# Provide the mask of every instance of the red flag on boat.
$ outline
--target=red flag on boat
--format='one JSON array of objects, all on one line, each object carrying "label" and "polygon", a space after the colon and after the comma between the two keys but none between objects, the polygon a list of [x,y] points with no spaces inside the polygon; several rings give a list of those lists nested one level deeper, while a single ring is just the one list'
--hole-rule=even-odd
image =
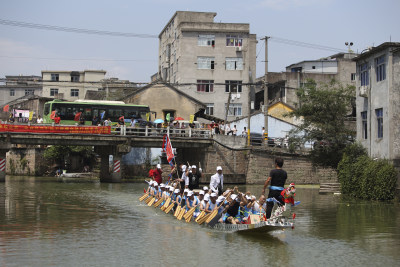
[{"label": "red flag on boat", "polygon": [[8,104],[4,106],[3,109],[4,112],[8,112],[9,110],[9,105]]},{"label": "red flag on boat", "polygon": [[50,114],[50,119],[54,120],[56,112],[57,111],[52,111],[51,116]]},{"label": "red flag on boat", "polygon": [[163,146],[162,148],[165,153],[166,151],[167,157],[167,161],[170,163],[174,157],[174,155],[171,143],[169,138],[168,135],[164,135],[163,140]]},{"label": "red flag on boat", "polygon": [[78,112],[78,114],[77,112],[74,118],[74,121],[79,121],[80,119],[80,115],[81,117],[82,112]]}]

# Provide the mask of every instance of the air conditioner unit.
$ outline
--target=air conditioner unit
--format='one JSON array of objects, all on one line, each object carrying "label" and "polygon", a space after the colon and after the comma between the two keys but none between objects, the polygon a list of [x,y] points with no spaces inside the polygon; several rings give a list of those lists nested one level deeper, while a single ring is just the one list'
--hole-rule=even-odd
[{"label": "air conditioner unit", "polygon": [[366,89],[369,89],[365,86],[361,86],[359,89],[359,96],[364,97],[368,97],[368,90]]},{"label": "air conditioner unit", "polygon": [[242,50],[242,48],[243,47],[240,46],[236,47],[236,51],[239,52],[243,51]]},{"label": "air conditioner unit", "polygon": [[240,99],[240,94],[238,92],[236,95],[236,98]]}]

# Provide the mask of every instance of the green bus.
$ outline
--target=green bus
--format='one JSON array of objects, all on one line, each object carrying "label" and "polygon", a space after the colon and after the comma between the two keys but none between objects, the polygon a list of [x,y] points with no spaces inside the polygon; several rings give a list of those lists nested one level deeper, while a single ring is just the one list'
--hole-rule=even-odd
[{"label": "green bus", "polygon": [[142,105],[126,104],[121,101],[86,100],[77,100],[73,102],[70,102],[58,100],[54,100],[45,103],[43,117],[44,123],[50,123],[54,122],[50,117],[54,110],[61,117],[61,124],[73,125],[80,122],[75,121],[75,115],[80,112],[85,122],[85,125],[91,125],[94,115],[102,121],[109,119],[115,124],[121,116],[124,116],[125,124],[130,123],[132,118],[140,119],[146,121],[147,115],[151,121],[149,105]]}]

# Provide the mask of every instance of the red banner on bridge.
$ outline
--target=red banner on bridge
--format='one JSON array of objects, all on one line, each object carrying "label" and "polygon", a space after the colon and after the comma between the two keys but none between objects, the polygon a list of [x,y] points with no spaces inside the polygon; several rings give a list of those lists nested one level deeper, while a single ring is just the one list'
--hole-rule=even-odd
[{"label": "red banner on bridge", "polygon": [[73,126],[61,125],[57,126],[35,125],[22,125],[4,124],[0,124],[0,132],[16,132],[39,133],[56,133],[79,134],[111,134],[111,126]]}]

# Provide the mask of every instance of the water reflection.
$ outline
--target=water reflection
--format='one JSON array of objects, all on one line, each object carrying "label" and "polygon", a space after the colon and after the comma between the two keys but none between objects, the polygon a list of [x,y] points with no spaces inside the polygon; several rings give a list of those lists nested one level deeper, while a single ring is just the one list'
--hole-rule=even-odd
[{"label": "water reflection", "polygon": [[[295,229],[268,233],[229,233],[213,230],[190,223],[179,221],[159,210],[139,202],[138,197],[143,193],[143,184],[60,183],[46,179],[7,177],[7,182],[0,185],[0,266],[34,266],[53,265],[57,266],[104,265],[120,266],[157,264],[166,265],[213,265],[288,266],[301,265],[308,266],[359,265],[396,264],[400,259],[397,251],[400,247],[399,218],[399,204],[360,201],[332,195],[318,195],[318,189],[297,188],[297,199],[302,201],[296,209],[297,216]],[[240,190],[261,191],[261,186],[240,187]]]}]

